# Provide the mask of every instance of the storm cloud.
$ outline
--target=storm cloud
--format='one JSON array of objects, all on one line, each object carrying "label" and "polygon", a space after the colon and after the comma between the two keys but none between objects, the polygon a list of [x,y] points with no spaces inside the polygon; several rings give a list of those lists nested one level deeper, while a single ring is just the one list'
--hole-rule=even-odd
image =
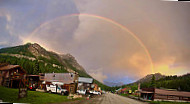
[{"label": "storm cloud", "polygon": [[[42,2],[38,2],[37,0],[30,1],[20,0],[17,1],[19,2],[3,0],[0,3],[0,47],[4,47],[27,43],[28,42],[37,42],[49,50],[61,53],[71,53],[86,70],[92,76],[102,82],[105,81],[109,81],[129,83],[134,81],[148,74],[158,72],[169,75],[174,74],[180,75],[189,72],[190,56],[190,47],[189,49],[190,39],[190,26],[189,22],[190,15],[188,11],[190,8],[190,4],[183,2],[171,2],[155,0],[145,0],[141,1],[127,0],[95,0],[91,1],[87,0],[42,0]],[[131,33],[114,24],[102,19],[90,16],[84,16],[83,13],[105,17],[113,20],[127,28],[139,38],[149,51],[155,69],[152,72],[150,59],[149,59],[145,50],[139,42]],[[80,14],[78,15],[70,15],[72,14]]]}]

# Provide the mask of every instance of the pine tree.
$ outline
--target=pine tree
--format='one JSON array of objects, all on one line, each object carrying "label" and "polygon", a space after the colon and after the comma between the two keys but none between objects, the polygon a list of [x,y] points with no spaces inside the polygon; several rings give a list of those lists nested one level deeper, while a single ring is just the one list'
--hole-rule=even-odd
[{"label": "pine tree", "polygon": [[33,66],[33,74],[39,74],[40,73],[39,66],[38,60],[37,62],[36,60]]},{"label": "pine tree", "polygon": [[155,76],[153,75],[151,80],[151,84],[150,87],[155,88],[156,84]]}]

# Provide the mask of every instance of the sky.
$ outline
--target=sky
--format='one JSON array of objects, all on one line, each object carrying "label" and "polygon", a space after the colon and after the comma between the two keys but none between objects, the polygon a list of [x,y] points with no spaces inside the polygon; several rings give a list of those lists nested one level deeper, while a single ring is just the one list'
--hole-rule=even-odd
[{"label": "sky", "polygon": [[190,28],[189,30],[190,24],[190,3],[186,2],[163,1],[157,0],[79,0],[20,0],[0,0],[0,48],[14,46],[24,44],[30,42],[39,44],[48,50],[64,54],[68,53],[72,54],[91,76],[100,81],[131,83],[149,74],[156,73],[158,72],[167,75],[173,75],[175,74],[180,75],[188,73],[190,69]]}]

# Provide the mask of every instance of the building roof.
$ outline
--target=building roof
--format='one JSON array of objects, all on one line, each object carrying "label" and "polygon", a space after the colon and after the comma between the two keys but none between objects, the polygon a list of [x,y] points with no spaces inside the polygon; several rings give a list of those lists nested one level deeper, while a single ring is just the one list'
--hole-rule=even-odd
[{"label": "building roof", "polygon": [[123,88],[120,88],[116,90],[116,92],[121,90]]},{"label": "building roof", "polygon": [[156,94],[167,95],[179,96],[184,97],[190,97],[190,92],[180,91],[174,91],[161,89],[155,89],[155,92]]},{"label": "building roof", "polygon": [[6,66],[10,64],[7,63],[0,63],[0,67]]},{"label": "building roof", "polygon": [[153,93],[155,92],[145,91],[140,91],[140,93]]},{"label": "building roof", "polygon": [[61,82],[65,84],[69,84],[74,82],[75,74],[71,73],[45,73],[45,78],[44,79],[45,81],[54,82]]},{"label": "building roof", "polygon": [[144,93],[153,93],[161,95],[166,95],[175,96],[186,97],[190,97],[190,92],[181,91],[177,91],[169,89],[168,90],[166,89],[160,89],[154,88],[156,89],[150,88],[145,88],[143,89],[139,92]]},{"label": "building roof", "polygon": [[128,88],[125,88],[121,89],[121,91],[126,91],[127,89]]},{"label": "building roof", "polygon": [[41,75],[27,75],[27,77],[39,77]]},{"label": "building roof", "polygon": [[18,65],[6,65],[4,66],[0,66],[0,71],[3,71],[15,69],[19,69],[23,72],[25,73],[27,72]]},{"label": "building roof", "polygon": [[19,67],[19,65],[8,65],[0,67],[0,70],[4,71],[5,70],[9,70],[14,69]]},{"label": "building roof", "polygon": [[92,78],[80,77],[79,76],[78,82],[87,83],[93,83],[93,79]]}]

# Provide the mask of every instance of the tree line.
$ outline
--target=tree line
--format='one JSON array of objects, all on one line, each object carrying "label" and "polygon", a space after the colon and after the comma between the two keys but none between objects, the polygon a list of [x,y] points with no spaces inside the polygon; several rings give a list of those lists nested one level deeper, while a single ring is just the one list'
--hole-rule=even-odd
[{"label": "tree line", "polygon": [[151,80],[151,82],[146,82],[141,84],[141,88],[149,88],[151,87],[160,88],[175,89],[181,91],[190,91],[190,74],[185,74],[187,75],[179,76],[175,75],[173,76],[167,76],[158,80]]}]

